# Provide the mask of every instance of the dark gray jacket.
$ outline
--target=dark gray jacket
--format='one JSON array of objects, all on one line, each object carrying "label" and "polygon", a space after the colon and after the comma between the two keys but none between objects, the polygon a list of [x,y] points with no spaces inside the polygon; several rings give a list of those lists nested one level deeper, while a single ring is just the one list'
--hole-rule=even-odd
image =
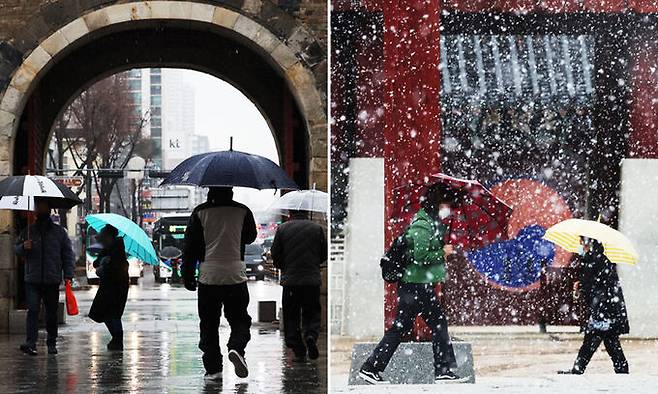
[{"label": "dark gray jacket", "polygon": [[15,251],[17,255],[25,257],[25,272],[24,279],[26,283],[42,284],[60,284],[63,276],[67,279],[72,279],[74,275],[75,259],[70,240],[64,228],[47,219],[31,225],[29,234],[32,241],[32,250],[24,250],[23,243],[27,237],[27,232],[23,231],[19,237],[15,246]]},{"label": "dark gray jacket", "polygon": [[327,240],[324,230],[320,225],[309,220],[291,220],[279,226],[275,236],[271,250],[272,259],[275,267],[281,270],[281,286],[321,286],[320,266],[327,260]]}]

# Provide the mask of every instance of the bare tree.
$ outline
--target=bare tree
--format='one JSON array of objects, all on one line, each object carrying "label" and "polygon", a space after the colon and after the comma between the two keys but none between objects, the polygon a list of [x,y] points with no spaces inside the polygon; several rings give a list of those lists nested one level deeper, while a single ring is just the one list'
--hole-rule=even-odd
[{"label": "bare tree", "polygon": [[[81,93],[62,114],[56,125],[54,136],[60,162],[58,168],[63,164],[61,157],[69,150],[76,170],[75,175],[83,175],[85,169],[106,169],[123,170],[134,153],[142,144],[143,139],[142,132],[147,122],[147,116],[142,114],[141,109],[129,89],[127,73],[119,73],[100,81]],[[97,171],[92,171],[91,181],[99,197],[99,212],[109,212],[111,195],[117,184],[118,178],[99,177]]]}]

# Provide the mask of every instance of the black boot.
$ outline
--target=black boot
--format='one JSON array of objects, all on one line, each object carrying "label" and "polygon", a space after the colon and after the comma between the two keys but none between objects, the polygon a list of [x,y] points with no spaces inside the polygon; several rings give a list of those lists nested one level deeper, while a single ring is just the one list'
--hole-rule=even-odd
[{"label": "black boot", "polygon": [[319,351],[317,346],[316,339],[310,336],[306,338],[306,344],[308,351],[308,357],[313,360],[319,358]]},{"label": "black boot", "polygon": [[111,341],[107,344],[107,349],[110,351],[122,351],[123,349],[123,335],[120,336],[116,335],[118,336],[113,336]]}]

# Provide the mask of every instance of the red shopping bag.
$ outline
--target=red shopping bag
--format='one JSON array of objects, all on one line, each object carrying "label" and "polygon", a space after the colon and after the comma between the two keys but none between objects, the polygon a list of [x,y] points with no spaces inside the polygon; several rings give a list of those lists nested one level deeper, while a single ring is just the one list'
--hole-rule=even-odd
[{"label": "red shopping bag", "polygon": [[71,281],[66,281],[65,296],[66,300],[66,304],[67,314],[73,316],[79,313],[76,299],[73,292],[72,288]]}]

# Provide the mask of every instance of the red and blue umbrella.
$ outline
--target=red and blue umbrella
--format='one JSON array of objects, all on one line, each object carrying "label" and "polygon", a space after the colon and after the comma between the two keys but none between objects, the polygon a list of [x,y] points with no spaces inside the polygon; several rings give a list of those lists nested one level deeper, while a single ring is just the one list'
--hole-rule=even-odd
[{"label": "red and blue umbrella", "polygon": [[495,242],[507,239],[507,227],[512,208],[498,198],[478,181],[458,178],[439,173],[432,175],[424,181],[406,185],[395,188],[393,192],[395,203],[392,213],[393,217],[404,222],[409,222],[413,216],[420,208],[420,202],[431,187],[442,184],[457,195],[452,214],[446,223],[449,227],[446,241],[467,250],[478,249]]}]

